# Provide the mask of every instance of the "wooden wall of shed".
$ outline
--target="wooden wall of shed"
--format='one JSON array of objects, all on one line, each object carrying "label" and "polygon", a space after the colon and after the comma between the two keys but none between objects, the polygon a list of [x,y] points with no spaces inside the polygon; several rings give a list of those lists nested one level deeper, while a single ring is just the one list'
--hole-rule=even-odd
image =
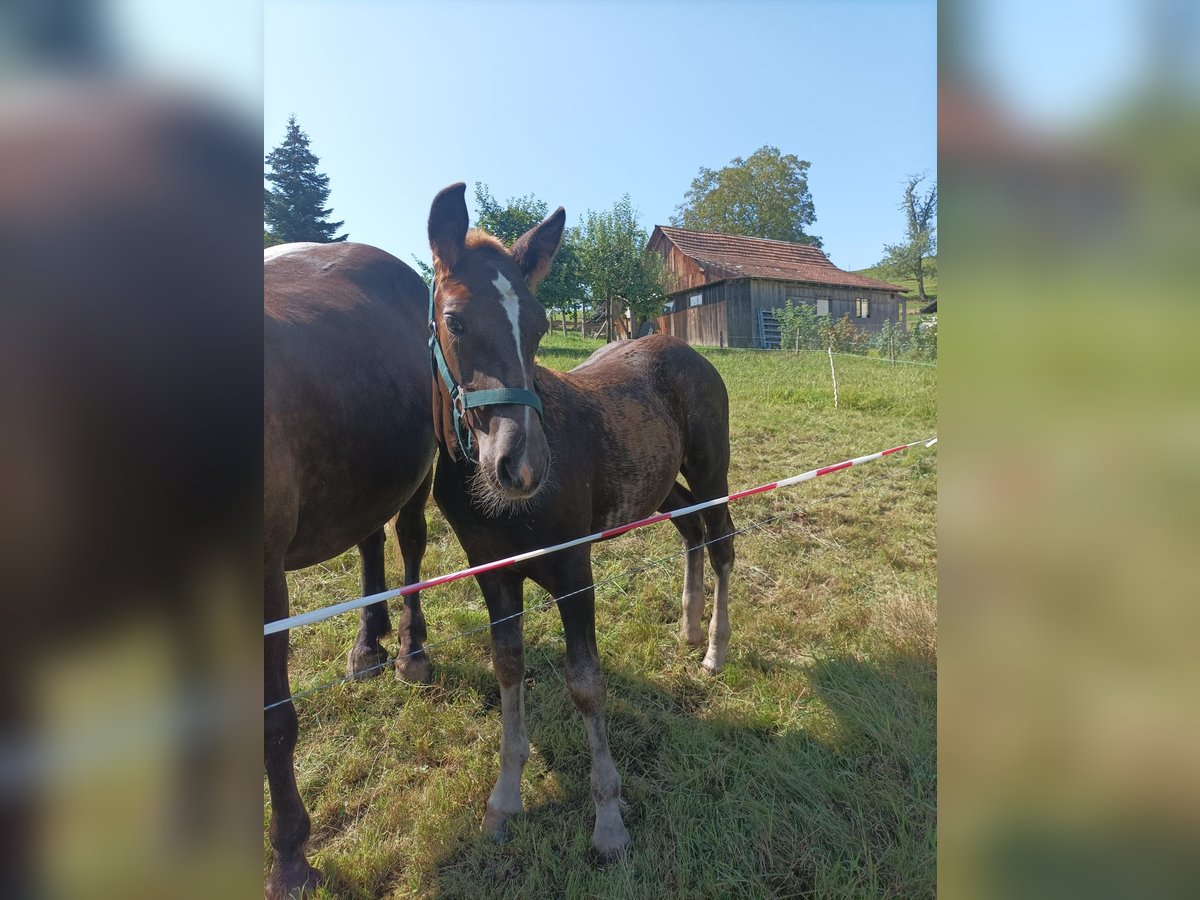
[{"label": "wooden wall of shed", "polygon": [[693,345],[718,346],[727,346],[726,302],[717,302],[688,309],[662,316],[657,319],[658,330],[662,333],[671,334]]},{"label": "wooden wall of shed", "polygon": [[[848,315],[851,323],[861,330],[876,331],[881,329],[886,320],[898,325],[900,321],[900,301],[895,294],[881,290],[756,279],[750,279],[751,302],[749,315],[751,322],[755,321],[757,308],[772,309],[783,308],[788,298],[799,299],[815,307],[818,299],[828,299],[830,315],[836,320]],[[855,300],[861,298],[869,300],[869,318],[857,319]]]},{"label": "wooden wall of shed", "polygon": [[[659,332],[676,335],[691,344],[724,347],[755,347],[750,310],[750,286],[746,279],[719,282],[670,295],[675,302],[675,311],[657,318],[656,322]],[[690,298],[699,293],[703,298],[702,306],[690,307]]]},{"label": "wooden wall of shed", "polygon": [[[757,310],[782,308],[790,297],[815,307],[820,299],[828,299],[830,315],[837,319],[847,316],[855,327],[867,331],[879,331],[887,320],[897,326],[901,321],[901,297],[883,290],[758,279],[739,278],[678,290],[669,296],[675,303],[675,311],[656,318],[659,332],[674,334],[689,343],[699,345],[749,348],[758,347]],[[859,297],[870,301],[869,316],[864,319],[856,318],[856,301]],[[703,297],[702,306],[690,307],[691,298],[697,294]],[[674,251],[674,246],[667,242],[666,246]]]},{"label": "wooden wall of shed", "polygon": [[647,249],[656,251],[664,256],[664,266],[672,281],[674,290],[690,290],[703,285],[706,276],[700,266],[684,254],[670,241],[663,239]]}]

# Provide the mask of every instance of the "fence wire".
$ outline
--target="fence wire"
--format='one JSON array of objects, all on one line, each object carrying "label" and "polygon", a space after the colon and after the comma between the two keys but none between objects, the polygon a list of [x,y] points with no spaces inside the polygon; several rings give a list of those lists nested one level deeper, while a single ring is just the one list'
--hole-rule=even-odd
[{"label": "fence wire", "polygon": [[789,509],[772,515],[692,548],[684,548],[668,555],[633,566],[620,573],[602,579],[558,597],[553,597],[515,613],[468,629],[437,641],[427,643],[419,650],[390,657],[382,662],[367,668],[294,693],[287,697],[264,706],[264,712],[311,696],[322,691],[360,679],[364,676],[431,649],[447,645],[490,629],[495,626],[550,607],[587,591],[640,573],[654,566],[660,566],[685,555],[693,549],[702,550],[711,544],[755,531],[781,519],[793,516],[825,503],[848,496],[889,476],[886,470],[879,474],[858,480],[851,487],[819,498],[798,509]]}]

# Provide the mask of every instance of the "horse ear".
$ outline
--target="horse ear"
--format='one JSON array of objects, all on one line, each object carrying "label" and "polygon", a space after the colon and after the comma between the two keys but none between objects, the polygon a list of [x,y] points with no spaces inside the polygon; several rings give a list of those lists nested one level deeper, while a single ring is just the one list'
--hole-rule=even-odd
[{"label": "horse ear", "polygon": [[469,223],[465,200],[465,182],[459,182],[445,188],[437,194],[432,203],[428,224],[428,235],[435,262],[440,262],[444,268],[450,269],[454,267],[464,247],[465,238]]},{"label": "horse ear", "polygon": [[549,270],[561,242],[565,223],[565,210],[560,206],[553,214],[520,237],[512,246],[511,253],[525,277],[531,289],[535,288]]}]

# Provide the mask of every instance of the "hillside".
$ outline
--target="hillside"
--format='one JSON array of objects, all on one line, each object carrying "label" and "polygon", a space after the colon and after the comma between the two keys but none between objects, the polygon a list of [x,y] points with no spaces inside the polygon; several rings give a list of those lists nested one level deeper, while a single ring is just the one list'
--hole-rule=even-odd
[{"label": "hillside", "polygon": [[[883,272],[878,266],[856,270],[856,274],[879,279],[903,286],[911,292],[911,298],[908,302],[908,313],[910,317],[919,315],[919,310],[922,305],[916,297],[917,287],[916,278],[898,278]],[[935,257],[925,260],[925,288],[926,294],[931,300],[938,298],[938,284]]]}]

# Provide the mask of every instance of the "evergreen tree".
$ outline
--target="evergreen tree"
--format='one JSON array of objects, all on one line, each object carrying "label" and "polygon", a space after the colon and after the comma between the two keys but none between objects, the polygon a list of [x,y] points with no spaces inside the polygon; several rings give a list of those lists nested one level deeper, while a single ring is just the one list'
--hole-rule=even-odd
[{"label": "evergreen tree", "polygon": [[289,117],[285,141],[266,156],[266,163],[270,170],[264,178],[274,186],[264,189],[264,221],[271,234],[285,242],[338,242],[347,240],[348,234],[333,236],[345,221],[330,222],[331,208],[326,207],[330,191],[328,176],[317,171],[318,158],[309,150],[309,136],[301,131],[294,116]]}]

